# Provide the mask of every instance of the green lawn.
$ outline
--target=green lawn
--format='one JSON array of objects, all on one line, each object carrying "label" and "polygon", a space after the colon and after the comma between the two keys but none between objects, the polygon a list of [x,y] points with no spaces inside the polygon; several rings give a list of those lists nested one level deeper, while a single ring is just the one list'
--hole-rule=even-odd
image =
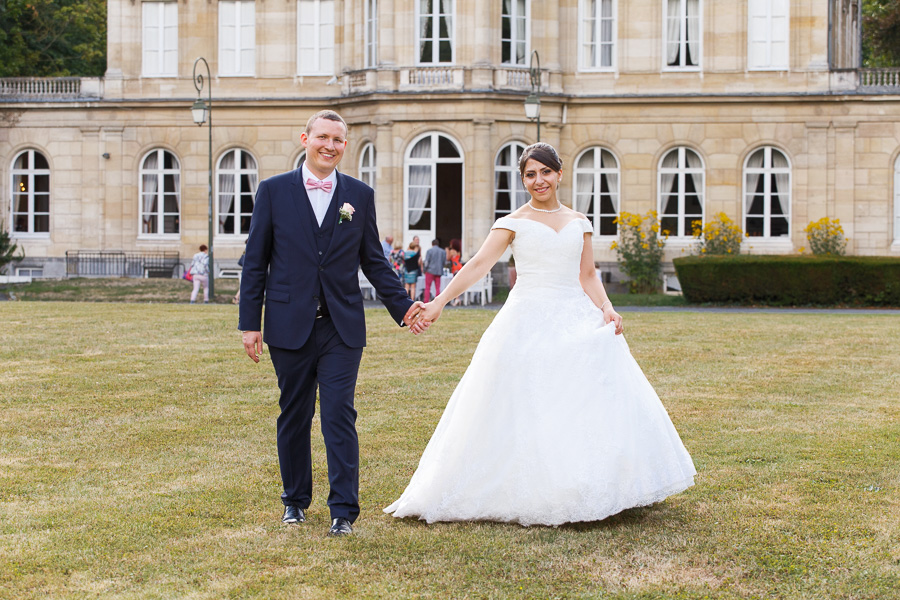
[{"label": "green lawn", "polygon": [[350,539],[329,539],[324,453],[318,432],[314,437],[315,496],[306,525],[282,528],[275,440],[277,390],[269,357],[256,366],[241,353],[235,307],[162,304],[4,302],[0,308],[0,598],[699,598],[881,599],[897,597],[900,586],[900,317],[893,315],[627,313],[629,345],[665,403],[698,468],[697,486],[652,507],[633,509],[599,523],[551,528],[484,523],[427,524],[390,517],[380,511],[401,493],[479,337],[496,312],[452,309],[424,336],[415,338],[391,323],[383,310],[369,310],[369,346],[364,357],[357,399],[362,450],[362,514]]}]

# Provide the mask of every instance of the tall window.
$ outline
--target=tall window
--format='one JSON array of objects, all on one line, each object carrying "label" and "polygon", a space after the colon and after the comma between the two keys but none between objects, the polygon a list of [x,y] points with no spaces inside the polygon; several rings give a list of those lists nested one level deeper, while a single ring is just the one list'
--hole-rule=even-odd
[{"label": "tall window", "polygon": [[11,192],[12,206],[13,234],[49,234],[50,169],[47,160],[40,152],[33,150],[26,150],[17,155],[13,162],[11,173],[12,177],[12,188]]},{"label": "tall window", "polygon": [[153,235],[180,234],[180,163],[171,152],[161,149],[154,149],[141,162],[140,183],[140,203],[141,233]]},{"label": "tall window", "polygon": [[895,163],[894,184],[894,238],[895,242],[900,243],[900,157],[899,155]]},{"label": "tall window", "polygon": [[299,75],[332,75],[334,71],[335,39],[335,21],[334,0],[298,0],[298,56],[297,61]]},{"label": "tall window", "polygon": [[530,198],[523,184],[518,172],[518,160],[525,148],[525,144],[518,142],[513,142],[504,146],[497,155],[494,168],[495,178],[494,194],[495,202],[495,219],[509,214],[525,204]]},{"label": "tall window", "polygon": [[580,65],[583,70],[603,70],[612,69],[615,63],[615,41],[616,37],[615,16],[615,9],[613,0],[581,0],[580,6],[581,16],[581,42]]},{"label": "tall window", "polygon": [[600,235],[613,236],[617,235],[617,226],[615,222],[619,211],[619,166],[615,156],[608,150],[597,147],[586,150],[577,160],[575,171],[575,210],[586,215],[594,225],[594,230]]},{"label": "tall window", "polygon": [[658,203],[662,230],[674,237],[687,237],[692,235],[692,225],[695,220],[703,224],[704,169],[701,157],[688,148],[680,147],[672,150],[665,155],[660,163],[658,188],[659,192]]},{"label": "tall window", "polygon": [[453,47],[454,15],[454,0],[417,0],[418,16],[417,38],[419,51],[419,63],[452,63],[454,59]]},{"label": "tall window", "polygon": [[219,9],[219,74],[223,76],[251,76],[255,74],[255,5],[253,1],[243,0],[223,0],[218,3]]},{"label": "tall window", "polygon": [[789,0],[750,0],[748,6],[749,20],[748,45],[748,67],[752,70],[783,70],[788,68],[789,4]]},{"label": "tall window", "polygon": [[528,0],[502,0],[502,39],[501,43],[502,49],[502,63],[514,65],[525,65],[528,55]]},{"label": "tall window", "polygon": [[178,59],[178,6],[177,1],[158,2],[145,2],[142,5],[142,73],[144,77],[177,77]]},{"label": "tall window", "polygon": [[407,152],[406,165],[406,231],[420,236],[424,239],[435,236],[438,225],[436,215],[438,203],[446,203],[447,207],[459,205],[461,201],[462,189],[462,155],[456,143],[444,135],[432,131],[414,140]]},{"label": "tall window", "polygon": [[701,0],[663,0],[665,8],[664,32],[665,36],[665,65],[670,68],[694,68],[700,65],[702,44],[701,23]]},{"label": "tall window", "polygon": [[369,143],[364,146],[360,157],[359,172],[361,181],[374,189],[376,181],[376,153],[374,144]]},{"label": "tall window", "polygon": [[378,63],[377,54],[377,43],[378,39],[377,34],[378,30],[377,7],[377,0],[365,0],[365,65],[368,69],[376,67]]},{"label": "tall window", "polygon": [[227,152],[220,158],[217,169],[217,187],[218,233],[228,235],[240,235],[249,233],[250,223],[258,180],[257,161],[250,153],[240,149],[235,149]]},{"label": "tall window", "polygon": [[744,229],[748,237],[786,237],[790,235],[790,210],[791,170],[787,157],[777,149],[770,147],[764,147],[755,151],[747,158],[744,169],[745,176],[744,195]]}]

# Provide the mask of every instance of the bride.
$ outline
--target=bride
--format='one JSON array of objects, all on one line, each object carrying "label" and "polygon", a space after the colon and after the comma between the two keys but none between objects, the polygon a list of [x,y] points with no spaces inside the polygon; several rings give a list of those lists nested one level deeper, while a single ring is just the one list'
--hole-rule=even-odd
[{"label": "bride", "polygon": [[594,268],[591,236],[594,227],[583,215],[559,204],[556,193],[562,177],[562,161],[551,146],[539,142],[524,149],[518,168],[531,200],[513,213],[497,220],[481,249],[419,316],[425,323],[436,321],[445,305],[485,275],[510,245],[515,256],[518,279],[506,302],[483,335],[470,364],[456,388],[410,482],[400,498],[384,510],[396,517],[417,517],[428,522],[482,520],[548,525],[600,520],[628,508],[654,503],[693,485],[694,465],[653,388],[631,355],[623,335],[622,317],[615,311]]}]

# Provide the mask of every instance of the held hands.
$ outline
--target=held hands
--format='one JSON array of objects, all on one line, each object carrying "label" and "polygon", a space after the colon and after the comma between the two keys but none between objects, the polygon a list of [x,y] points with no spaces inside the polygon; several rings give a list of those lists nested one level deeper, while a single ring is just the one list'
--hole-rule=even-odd
[{"label": "held hands", "polygon": [[416,301],[407,312],[402,321],[409,327],[411,332],[416,335],[423,333],[430,325],[432,321],[427,321],[422,318],[422,310],[425,305],[420,301]]},{"label": "held hands", "polygon": [[244,331],[242,334],[242,340],[246,353],[253,361],[257,363],[259,362],[259,358],[263,351],[263,345],[261,333],[260,331]]},{"label": "held hands", "polygon": [[613,308],[611,305],[606,306],[603,311],[604,321],[607,324],[611,322],[615,322],[615,334],[618,335],[622,334],[624,330],[623,319]]}]

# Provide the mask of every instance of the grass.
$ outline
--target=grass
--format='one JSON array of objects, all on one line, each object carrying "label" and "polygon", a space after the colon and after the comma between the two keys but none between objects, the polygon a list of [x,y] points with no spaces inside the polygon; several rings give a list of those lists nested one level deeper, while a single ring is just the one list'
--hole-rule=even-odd
[{"label": "grass", "polygon": [[362,454],[361,477],[362,514],[351,539],[328,540],[324,452],[319,435],[313,437],[315,495],[306,525],[281,528],[275,433],[278,391],[268,357],[257,366],[241,355],[234,306],[16,302],[0,304],[0,573],[0,598],[698,598],[882,599],[895,597],[900,586],[900,357],[895,350],[900,324],[895,315],[627,313],[630,348],[661,395],[699,470],[696,487],[654,506],[630,510],[602,522],[552,528],[483,523],[427,524],[385,516],[380,510],[400,495],[479,337],[496,313],[482,310],[449,310],[427,335],[415,339],[392,324],[383,310],[369,310],[369,346],[364,356],[357,397]]}]

